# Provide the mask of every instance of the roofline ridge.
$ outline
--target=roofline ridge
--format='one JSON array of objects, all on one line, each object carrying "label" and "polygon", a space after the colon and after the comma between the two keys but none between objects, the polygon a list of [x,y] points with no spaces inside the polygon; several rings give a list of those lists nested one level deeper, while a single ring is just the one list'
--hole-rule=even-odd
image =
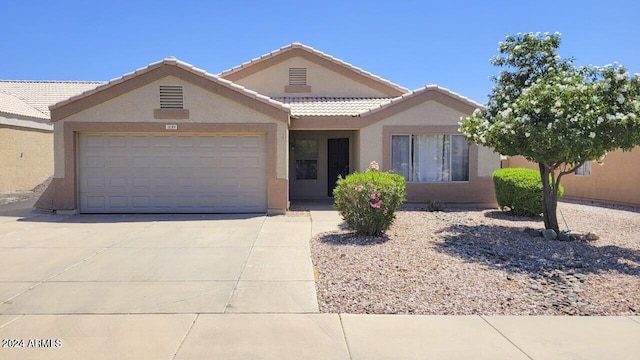
[{"label": "roofline ridge", "polygon": [[[14,98],[21,102],[30,108],[41,114],[44,119],[50,119],[50,116],[49,116],[29,103],[27,100],[15,94],[0,89],[0,93]],[[0,109],[0,112],[4,112],[4,113],[16,115],[30,117],[34,117],[32,116],[15,112],[11,112],[1,111]]]},{"label": "roofline ridge", "polygon": [[398,97],[392,98],[388,101],[361,113],[357,116],[367,116],[392,106],[407,99],[412,98],[428,91],[438,91],[470,105],[479,108],[484,108],[485,106],[481,104],[447,88],[439,86],[435,84],[428,84],[424,86],[411,91]]},{"label": "roofline ridge", "polygon": [[17,83],[79,83],[92,84],[96,83],[97,84],[104,83],[107,81],[97,80],[18,80],[0,79],[0,82]]},{"label": "roofline ridge", "polygon": [[270,52],[228,69],[218,73],[218,76],[225,76],[238,71],[248,66],[281,53],[290,49],[298,48],[309,52],[319,56],[327,60],[346,67],[361,75],[383,83],[401,92],[409,92],[409,89],[404,87],[389,80],[381,77],[345,61],[336,57],[299,42],[293,42]]},{"label": "roofline ridge", "polygon": [[202,69],[194,67],[193,65],[173,57],[157,61],[116,78],[101,84],[95,88],[87,90],[70,98],[49,106],[50,111],[57,109],[70,103],[98,92],[120,83],[134,77],[152,70],[163,65],[168,66],[175,66],[187,71],[215,82],[241,93],[258,101],[278,107],[284,111],[290,111],[290,106],[287,105],[251,90],[226,79],[224,79],[217,75],[209,73]]}]

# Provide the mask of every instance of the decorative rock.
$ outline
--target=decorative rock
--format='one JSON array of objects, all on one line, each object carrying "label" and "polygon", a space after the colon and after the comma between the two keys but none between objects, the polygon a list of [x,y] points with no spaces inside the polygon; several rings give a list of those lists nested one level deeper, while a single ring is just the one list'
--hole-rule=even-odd
[{"label": "decorative rock", "polygon": [[591,241],[595,241],[600,239],[600,238],[597,234],[589,232],[585,235],[586,239],[586,240]]},{"label": "decorative rock", "polygon": [[557,237],[559,241],[570,241],[571,239],[571,237],[567,234],[569,233],[564,232],[560,232]]},{"label": "decorative rock", "polygon": [[555,240],[558,236],[556,232],[552,229],[544,229],[546,230],[542,230],[542,236],[543,236],[545,240]]},{"label": "decorative rock", "polygon": [[542,235],[540,231],[527,227],[526,228],[522,231],[530,236],[535,237],[541,237]]}]

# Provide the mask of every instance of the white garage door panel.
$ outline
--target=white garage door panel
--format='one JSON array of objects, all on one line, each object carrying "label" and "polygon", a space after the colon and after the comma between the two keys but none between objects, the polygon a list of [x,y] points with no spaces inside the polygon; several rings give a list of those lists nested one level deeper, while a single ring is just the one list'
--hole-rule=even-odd
[{"label": "white garage door panel", "polygon": [[80,210],[85,213],[134,212],[266,212],[266,140],[264,135],[143,135],[101,134],[81,134],[79,159],[80,179]]}]

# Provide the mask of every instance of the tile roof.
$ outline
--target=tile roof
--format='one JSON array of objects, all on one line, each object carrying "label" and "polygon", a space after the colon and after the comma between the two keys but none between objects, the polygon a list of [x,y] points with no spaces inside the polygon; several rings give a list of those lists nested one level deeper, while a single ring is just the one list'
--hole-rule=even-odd
[{"label": "tile roof", "polygon": [[301,49],[309,52],[334,63],[345,67],[361,75],[384,84],[400,92],[404,93],[409,92],[409,90],[384,78],[378,76],[337,58],[298,42],[296,42],[287,45],[237,66],[219,73],[219,76],[224,77],[272,57],[292,49]]},{"label": "tile roof", "polygon": [[0,112],[2,113],[23,116],[32,118],[45,119],[49,119],[46,115],[39,111],[35,108],[24,101],[13,95],[4,91],[0,90]]},{"label": "tile roof", "polygon": [[291,116],[365,116],[395,105],[416,96],[429,91],[436,91],[447,95],[476,108],[483,108],[483,105],[450,90],[436,85],[428,85],[398,97],[392,98],[357,98],[335,97],[274,97],[275,100],[291,106]]},{"label": "tile roof", "polygon": [[388,99],[384,102],[359,114],[361,116],[365,116],[382,110],[426,92],[431,91],[436,91],[447,95],[473,107],[484,109],[484,105],[481,104],[450,90],[433,84],[429,84],[421,88],[412,91],[398,97]]},{"label": "tile roof", "polygon": [[391,98],[355,98],[333,97],[274,97],[273,99],[288,105],[291,107],[291,116],[356,116],[372,108],[377,107],[384,103],[388,102]]},{"label": "tile roof", "polygon": [[[0,97],[0,105],[1,111],[19,115],[49,119],[50,115],[49,110],[49,106],[68,98],[105,83],[97,81],[35,81],[13,80],[0,80],[0,92],[18,99],[24,104],[18,103],[6,96]],[[30,108],[24,107],[26,103]]]},{"label": "tile roof", "polygon": [[197,68],[190,64],[179,60],[173,57],[169,57],[160,61],[149,64],[145,67],[141,68],[117,78],[111,80],[96,87],[62,101],[50,106],[51,110],[58,108],[67,104],[88,96],[111,87],[164,65],[173,65],[209,80],[220,84],[231,89],[262,102],[289,112],[289,106],[263,95],[215,75],[207,72],[204,70]]}]

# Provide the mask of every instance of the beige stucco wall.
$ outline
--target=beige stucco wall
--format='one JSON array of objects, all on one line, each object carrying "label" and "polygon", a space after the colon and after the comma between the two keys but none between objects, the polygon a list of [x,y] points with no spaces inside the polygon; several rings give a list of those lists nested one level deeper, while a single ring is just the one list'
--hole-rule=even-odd
[{"label": "beige stucco wall", "polygon": [[[183,80],[170,76],[156,81],[93,107],[72,115],[54,124],[55,148],[55,178],[63,178],[65,173],[64,154],[64,124],[74,122],[132,122],[177,124],[179,128],[181,123],[201,123],[254,124],[277,123],[277,166],[276,173],[278,178],[286,179],[288,175],[287,165],[288,161],[288,125],[226,98],[215,94]],[[154,118],[154,110],[159,108],[159,85],[182,85],[184,89],[184,107],[189,110],[190,115],[188,120],[163,120]]]},{"label": "beige stucco wall", "polygon": [[53,172],[53,136],[51,131],[1,126],[0,124],[0,192],[10,192],[30,190],[51,176]]},{"label": "beige stucco wall", "polygon": [[353,134],[352,139],[352,143],[351,147],[353,151],[353,157],[354,161],[350,164],[351,166],[351,170],[360,172],[364,169],[360,167],[360,163],[359,160],[361,155],[360,151],[361,147],[360,142],[360,131],[354,131]]},{"label": "beige stucco wall", "polygon": [[360,142],[361,146],[359,166],[362,169],[366,169],[372,160],[382,164],[383,156],[383,145],[382,141],[383,135],[383,126],[392,125],[457,125],[459,121],[460,117],[464,115],[460,112],[435,101],[428,101],[421,104],[377,122],[360,130]]},{"label": "beige stucco wall", "polygon": [[491,177],[494,171],[500,168],[500,155],[494,151],[490,148],[482,146],[478,146],[478,171],[477,173],[479,177]]},{"label": "beige stucco wall", "polygon": [[[640,186],[638,182],[640,178],[640,147],[636,147],[632,152],[625,152],[619,150],[609,153],[601,166],[596,163],[592,163],[590,176],[579,176],[572,174],[567,175],[562,178],[561,182],[565,190],[565,197],[569,198],[589,200],[612,203],[640,206]],[[522,157],[511,157],[503,162],[503,167],[524,167],[538,169],[537,165],[528,161]]]},{"label": "beige stucco wall", "polygon": [[[366,169],[371,161],[381,162],[383,158],[383,148],[382,140],[383,134],[382,127],[390,125],[424,125],[447,126],[458,126],[461,116],[466,116],[468,115],[435,101],[428,101],[419,105],[375,123],[360,130],[360,148],[359,169]],[[491,176],[492,172],[500,167],[500,156],[492,151],[491,149],[480,147],[478,153],[479,162],[477,172],[478,176]]]},{"label": "beige stucco wall", "polygon": [[[386,130],[392,132],[385,135],[385,128],[401,127],[400,133],[412,134],[417,133],[457,133],[460,117],[468,115],[436,101],[430,100],[388,117],[361,129],[359,143],[359,169],[366,169],[371,161],[377,161],[385,171],[390,168],[390,136],[397,130]],[[495,196],[490,176],[492,172],[500,167],[500,157],[491,150],[473,145],[470,148],[470,177],[468,182],[420,183],[407,183],[407,201],[412,202],[423,202],[434,200],[452,203],[470,203],[495,204]]]},{"label": "beige stucco wall", "polygon": [[290,139],[293,143],[297,139],[317,139],[319,145],[317,179],[297,180],[295,176],[295,156],[292,151],[289,157],[290,161],[289,185],[291,198],[326,198],[328,195],[328,163],[327,140],[338,138],[349,138],[349,158],[350,172],[355,171],[355,159],[357,159],[354,149],[355,145],[354,136],[355,131],[291,131],[290,135]]},{"label": "beige stucco wall", "polygon": [[[241,85],[265,95],[279,97],[285,96],[318,97],[324,96],[333,97],[388,97],[380,92],[305,59],[298,57],[293,57],[275,65],[250,75],[235,82]],[[285,93],[284,88],[288,84],[289,68],[307,68],[307,85],[311,86],[311,93]]]}]

